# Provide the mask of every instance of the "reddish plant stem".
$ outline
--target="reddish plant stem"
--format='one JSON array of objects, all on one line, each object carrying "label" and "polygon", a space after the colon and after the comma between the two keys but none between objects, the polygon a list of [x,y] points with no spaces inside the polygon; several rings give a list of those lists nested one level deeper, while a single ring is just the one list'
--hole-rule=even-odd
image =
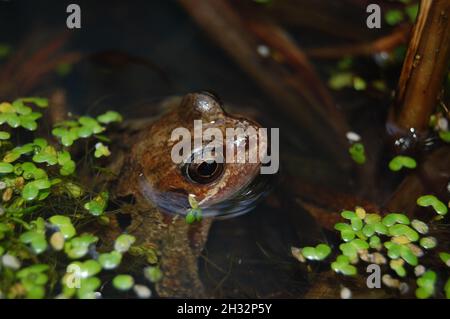
[{"label": "reddish plant stem", "polygon": [[337,46],[305,49],[305,53],[311,58],[328,59],[332,59],[341,58],[347,56],[369,56],[381,52],[390,52],[399,45],[407,42],[407,38],[410,31],[410,25],[405,24],[394,30],[391,34],[382,37],[372,42]]},{"label": "reddish plant stem", "polygon": [[450,56],[450,0],[421,0],[419,12],[402,69],[393,109],[390,117],[396,127],[403,131],[413,128],[420,132],[426,131],[430,116],[436,108],[444,77],[447,73]]}]

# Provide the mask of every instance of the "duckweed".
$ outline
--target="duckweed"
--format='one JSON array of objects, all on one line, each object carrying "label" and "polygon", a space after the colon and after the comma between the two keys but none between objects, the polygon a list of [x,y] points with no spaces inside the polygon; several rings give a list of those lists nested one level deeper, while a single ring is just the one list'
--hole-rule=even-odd
[{"label": "duckweed", "polygon": [[99,157],[106,156],[104,157],[110,156],[111,153],[108,147],[103,144],[103,143],[100,142],[95,145],[95,151],[94,156],[97,158],[101,158]]},{"label": "duckweed", "polygon": [[80,287],[78,288],[77,293],[78,298],[83,299],[95,299],[96,297],[96,293],[95,295],[96,290],[100,287],[101,283],[100,279],[96,277],[87,277],[89,278],[85,278],[81,279],[80,283]]},{"label": "duckweed", "polygon": [[122,117],[118,112],[112,111],[107,111],[107,112],[97,117],[97,121],[103,124],[107,124],[115,122],[120,122],[122,121]]},{"label": "duckweed", "polygon": [[364,220],[366,224],[371,225],[375,224],[381,221],[381,216],[379,214],[375,214],[374,213],[370,214],[366,214]]},{"label": "duckweed", "polygon": [[406,215],[397,213],[391,213],[387,215],[382,219],[382,222],[385,226],[390,227],[397,223],[399,224],[403,224],[408,225],[410,224],[409,218]]},{"label": "duckweed", "polygon": [[[12,137],[14,130],[1,129],[0,134],[0,141],[2,148],[0,166],[0,188],[2,192],[2,204],[0,208],[0,246],[1,266],[3,270],[0,279],[2,297],[13,298],[37,298],[52,297],[52,292],[61,290],[60,298],[97,298],[102,295],[96,291],[102,283],[95,275],[101,275],[102,270],[116,268],[122,260],[122,252],[126,252],[135,239],[128,235],[119,236],[115,242],[116,251],[108,253],[98,254],[96,250],[97,237],[86,233],[77,236],[77,230],[72,222],[72,217],[80,226],[93,219],[90,215],[101,216],[107,207],[109,198],[108,193],[88,193],[89,201],[81,204],[79,199],[86,193],[82,187],[78,186],[75,174],[76,165],[68,149],[49,144],[46,139],[37,137],[22,145],[14,145]],[[52,132],[64,146],[70,146],[78,139],[91,137],[105,143],[109,142],[108,138],[98,135],[106,129],[104,125],[122,120],[118,113],[110,111],[96,118],[82,117],[60,123],[53,128]],[[20,98],[11,103],[0,103],[0,125],[35,131],[38,125],[37,121],[43,114],[34,111],[34,107],[45,107],[49,104],[45,98]],[[56,253],[73,260],[61,275],[59,267],[50,267],[55,261]],[[96,151],[92,152],[93,157],[109,155],[109,148],[104,144],[97,144]],[[50,215],[41,208],[50,207],[52,211],[61,211],[60,215]],[[81,282],[77,283],[77,278],[70,267],[77,269]],[[55,277],[61,285],[61,289],[55,286]],[[94,258],[79,261],[89,254]],[[50,264],[38,264],[39,260],[44,260]],[[46,200],[50,195],[52,199],[51,204]],[[86,207],[84,211],[80,205]],[[36,220],[31,218],[37,215]]]},{"label": "duckweed", "polygon": [[370,247],[378,250],[382,248],[381,240],[378,236],[374,235],[376,236],[372,236],[369,241],[369,245]]},{"label": "duckweed", "polygon": [[450,131],[440,131],[439,134],[439,136],[444,142],[449,143],[450,143]]},{"label": "duckweed", "polygon": [[76,231],[71,221],[68,217],[60,215],[55,215],[49,218],[50,223],[56,226],[62,234],[65,240],[69,239],[76,235]]},{"label": "duckweed", "polygon": [[429,236],[431,237],[424,237],[420,239],[420,246],[421,246],[426,249],[431,249],[436,247],[437,243],[437,242],[436,238]]},{"label": "duckweed", "polygon": [[119,252],[115,251],[113,251],[109,253],[104,253],[99,255],[98,261],[102,267],[103,269],[108,270],[116,268],[121,262],[122,258],[122,256]]},{"label": "duckweed", "polygon": [[106,207],[109,196],[108,192],[102,192],[98,195],[92,200],[88,202],[84,205],[84,208],[89,211],[92,215],[97,216],[99,216],[103,214]]},{"label": "duckweed", "polygon": [[389,232],[388,228],[381,222],[376,222],[373,226],[376,233],[382,235],[387,235]]},{"label": "duckweed", "polygon": [[121,234],[116,240],[114,245],[114,249],[119,252],[122,253],[127,252],[131,246],[136,240],[135,237],[127,234]]},{"label": "duckweed", "polygon": [[435,272],[430,270],[427,270],[422,276],[418,278],[416,282],[418,287],[416,290],[416,297],[420,299],[426,299],[430,297],[434,294],[435,288],[435,284],[437,277]]},{"label": "duckweed", "polygon": [[374,235],[375,231],[375,227],[373,225],[367,224],[363,227],[362,231],[363,233],[366,237],[370,237]]},{"label": "duckweed", "polygon": [[391,260],[389,266],[390,264],[391,269],[393,269],[396,273],[397,275],[401,277],[405,277],[406,275],[406,271],[404,267],[403,268],[404,262],[402,259],[393,259],[395,260]]},{"label": "duckweed", "polygon": [[419,236],[417,232],[408,226],[403,224],[397,224],[390,227],[389,228],[389,234],[392,236],[406,236],[409,240],[413,242],[418,240]]},{"label": "duckweed", "polygon": [[448,210],[447,206],[435,196],[433,195],[425,195],[423,196],[422,196],[417,199],[417,203],[418,205],[423,207],[427,207],[431,206],[435,210],[437,214],[442,215],[443,215],[447,214]]},{"label": "duckweed", "polygon": [[4,131],[0,131],[0,140],[8,140],[10,137],[10,133]]},{"label": "duckweed", "polygon": [[9,163],[7,163],[1,162],[0,165],[0,173],[4,174],[13,172],[14,168],[14,166]]},{"label": "duckweed", "polygon": [[439,255],[440,259],[448,266],[450,267],[450,253],[442,252],[440,252]]},{"label": "duckweed", "polygon": [[29,231],[24,233],[19,237],[20,241],[26,244],[30,244],[32,248],[36,254],[40,254],[46,250],[47,248],[47,243],[46,239],[45,234],[40,232],[34,231]]},{"label": "duckweed", "polygon": [[421,234],[427,234],[429,230],[428,225],[420,220],[414,219],[413,221],[412,219],[411,225],[415,230]]},{"label": "duckweed", "polygon": [[149,266],[144,269],[144,275],[150,282],[155,283],[161,280],[163,276],[163,275],[159,267],[155,266]]},{"label": "duckweed", "polygon": [[399,171],[403,168],[414,169],[417,165],[416,160],[408,156],[402,156],[400,155],[395,157],[389,162],[389,169],[393,171]]},{"label": "duckweed", "polygon": [[322,260],[326,258],[331,252],[331,248],[328,245],[324,244],[319,244],[315,247],[304,247],[301,251],[302,255],[307,259],[312,260]]},{"label": "duckweed", "polygon": [[450,278],[449,278],[446,283],[444,287],[444,291],[447,299],[450,299]]},{"label": "duckweed", "polygon": [[66,242],[64,246],[64,250],[68,257],[73,259],[77,259],[82,257],[86,255],[88,251],[90,245],[95,243],[99,240],[98,239],[97,237],[90,234],[83,234],[83,235],[76,237],[72,238],[71,240]]},{"label": "duckweed", "polygon": [[357,274],[357,270],[355,266],[354,266],[349,263],[350,261],[349,257],[344,255],[339,255],[336,260],[331,265],[331,269],[338,273],[342,273],[342,274],[351,276]]},{"label": "duckweed", "polygon": [[349,153],[354,162],[360,165],[364,164],[366,161],[365,149],[363,144],[358,142],[351,145],[349,149]]},{"label": "duckweed", "polygon": [[114,277],[113,281],[113,285],[116,289],[124,291],[128,290],[132,288],[134,284],[134,280],[132,276],[128,275],[121,274]]}]

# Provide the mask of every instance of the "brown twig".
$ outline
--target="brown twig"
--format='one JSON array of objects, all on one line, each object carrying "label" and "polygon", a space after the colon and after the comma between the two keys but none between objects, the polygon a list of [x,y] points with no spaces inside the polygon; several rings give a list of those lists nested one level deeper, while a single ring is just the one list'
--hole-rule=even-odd
[{"label": "brown twig", "polygon": [[397,28],[390,34],[382,37],[371,42],[356,44],[345,45],[330,47],[311,48],[304,51],[310,58],[331,59],[341,58],[345,56],[369,56],[381,52],[390,52],[399,45],[407,42],[407,38],[411,28],[407,23]]},{"label": "brown twig", "polygon": [[427,129],[430,116],[435,109],[445,74],[446,74],[450,57],[450,0],[421,0],[419,12],[402,69],[395,101],[390,118],[394,125],[401,130],[408,130],[413,127],[420,132]]}]

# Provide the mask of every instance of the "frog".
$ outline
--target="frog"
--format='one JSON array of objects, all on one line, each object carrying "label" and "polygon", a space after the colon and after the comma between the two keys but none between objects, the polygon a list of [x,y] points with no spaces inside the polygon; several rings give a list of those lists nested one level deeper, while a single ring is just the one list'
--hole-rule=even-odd
[{"label": "frog", "polygon": [[[162,277],[154,286],[159,297],[194,298],[204,298],[209,296],[200,278],[198,262],[208,237],[211,225],[215,219],[238,215],[250,211],[263,196],[267,189],[259,179],[262,163],[258,156],[257,161],[240,163],[206,159],[202,161],[185,161],[178,163],[172,160],[172,149],[179,139],[173,138],[172,133],[177,128],[185,128],[194,135],[194,121],[201,121],[204,130],[217,127],[225,136],[227,128],[242,128],[246,133],[250,127],[257,131],[261,126],[256,122],[245,117],[227,113],[222,102],[215,94],[207,92],[199,92],[168,98],[162,104],[163,114],[147,121],[139,120],[132,125],[123,125],[127,128],[110,144],[117,146],[120,150],[111,152],[116,155],[110,167],[114,177],[110,182],[113,200],[121,201],[120,216],[126,216],[126,225],[117,218],[111,223],[109,234],[111,238],[122,231],[132,235],[137,239],[135,245],[149,247],[158,252],[158,264],[162,272]],[[202,213],[202,218],[192,223],[187,223],[185,217],[186,213],[190,207],[189,196],[194,197]],[[235,146],[248,140],[248,135],[244,139],[224,140],[224,149]],[[266,140],[260,138],[259,145],[247,145],[245,149],[246,156],[257,147],[267,147]],[[186,154],[186,158],[191,158],[198,149]],[[204,140],[200,148],[205,149],[208,143]]]}]

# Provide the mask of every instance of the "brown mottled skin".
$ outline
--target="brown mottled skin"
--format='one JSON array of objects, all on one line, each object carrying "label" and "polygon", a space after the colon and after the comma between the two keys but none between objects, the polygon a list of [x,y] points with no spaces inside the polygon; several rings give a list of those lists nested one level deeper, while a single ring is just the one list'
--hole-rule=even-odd
[{"label": "brown mottled skin", "polygon": [[206,242],[212,219],[208,218],[190,225],[186,223],[184,216],[172,211],[164,211],[160,208],[169,200],[188,208],[187,204],[188,194],[194,194],[201,207],[205,208],[212,204],[223,202],[250,183],[259,173],[260,163],[225,164],[223,174],[216,180],[208,184],[201,184],[191,181],[183,174],[179,164],[175,164],[171,158],[171,151],[175,141],[170,140],[172,132],[176,127],[184,127],[190,130],[193,138],[194,120],[202,120],[204,130],[210,127],[219,128],[225,137],[225,128],[243,127],[252,126],[257,129],[258,125],[245,119],[232,116],[224,112],[216,98],[208,94],[196,93],[187,95],[182,98],[171,98],[165,105],[167,112],[133,135],[128,135],[121,145],[131,145],[116,165],[115,169],[119,172],[114,191],[116,197],[134,197],[134,204],[121,207],[122,211],[131,214],[131,223],[125,230],[137,237],[137,244],[144,244],[155,248],[160,254],[159,263],[164,277],[156,286],[158,294],[163,297],[207,297],[198,273],[198,259]]}]

